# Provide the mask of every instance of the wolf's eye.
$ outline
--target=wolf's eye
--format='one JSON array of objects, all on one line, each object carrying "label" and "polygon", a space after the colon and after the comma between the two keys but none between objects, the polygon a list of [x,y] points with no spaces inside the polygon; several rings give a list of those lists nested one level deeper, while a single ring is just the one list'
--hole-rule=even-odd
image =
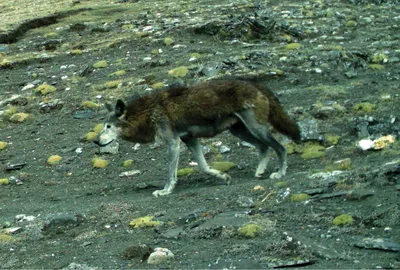
[{"label": "wolf's eye", "polygon": [[111,127],[111,125],[107,124],[106,127],[108,129],[112,128]]}]

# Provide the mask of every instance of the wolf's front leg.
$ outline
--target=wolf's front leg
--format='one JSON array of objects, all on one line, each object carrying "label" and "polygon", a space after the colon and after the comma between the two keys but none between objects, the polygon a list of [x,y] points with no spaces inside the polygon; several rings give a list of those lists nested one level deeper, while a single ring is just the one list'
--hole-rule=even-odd
[{"label": "wolf's front leg", "polygon": [[173,138],[175,139],[170,139],[166,141],[168,145],[168,179],[164,189],[160,190],[153,191],[153,195],[157,197],[167,195],[171,193],[175,187],[177,182],[177,170],[179,159],[180,143],[180,139],[178,138]]}]

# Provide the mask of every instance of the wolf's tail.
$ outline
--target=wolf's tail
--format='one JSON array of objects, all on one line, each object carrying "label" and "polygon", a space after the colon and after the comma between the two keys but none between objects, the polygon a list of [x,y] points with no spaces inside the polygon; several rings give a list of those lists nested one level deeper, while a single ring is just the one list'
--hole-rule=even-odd
[{"label": "wolf's tail", "polygon": [[268,117],[269,121],[275,130],[287,136],[297,143],[301,142],[301,133],[300,128],[296,122],[292,119],[290,117],[285,110],[284,110],[275,94],[266,87],[259,83],[255,81],[250,82],[257,87],[264,95],[268,97],[269,103],[269,108]]}]

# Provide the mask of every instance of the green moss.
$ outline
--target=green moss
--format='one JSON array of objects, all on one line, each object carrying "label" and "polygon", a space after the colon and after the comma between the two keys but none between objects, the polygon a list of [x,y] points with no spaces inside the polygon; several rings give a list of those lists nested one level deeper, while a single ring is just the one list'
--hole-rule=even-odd
[{"label": "green moss", "polygon": [[350,20],[346,22],[345,25],[347,27],[353,27],[357,26],[357,22],[353,20]]},{"label": "green moss", "polygon": [[91,142],[95,140],[98,134],[98,133],[92,131],[87,133],[83,136],[82,140],[86,142]]},{"label": "green moss", "polygon": [[128,167],[132,166],[133,162],[133,160],[131,159],[127,159],[129,160],[125,160],[122,165],[124,167]]},{"label": "green moss", "polygon": [[342,214],[334,218],[332,222],[333,225],[340,226],[349,225],[353,223],[353,219],[351,215],[346,214]]},{"label": "green moss", "polygon": [[188,67],[184,66],[180,66],[182,67],[178,67],[174,69],[168,71],[168,75],[175,78],[181,77],[185,77],[188,73],[189,72]]},{"label": "green moss", "polygon": [[92,131],[93,129],[93,132],[97,133],[97,134],[101,132],[103,128],[104,125],[100,123],[101,124],[97,124],[93,127]]},{"label": "green moss", "polygon": [[157,49],[153,49],[151,52],[152,55],[158,55],[159,54],[159,50]]},{"label": "green moss", "polygon": [[301,149],[302,153],[301,158],[306,159],[314,159],[323,157],[325,154],[324,150],[326,149],[318,143],[312,142],[304,145],[303,149]]},{"label": "green moss", "polygon": [[3,244],[11,243],[15,241],[15,238],[13,236],[6,234],[2,234],[4,233],[0,234],[0,245]]},{"label": "green moss", "polygon": [[109,89],[116,88],[123,82],[120,80],[115,80],[113,81],[108,81],[105,83],[105,87]]},{"label": "green moss", "polygon": [[38,93],[43,95],[47,95],[47,94],[55,92],[57,90],[56,87],[46,84],[42,84],[35,88],[35,93]]},{"label": "green moss", "polygon": [[384,54],[376,54],[372,56],[371,61],[371,62],[376,64],[380,63],[384,63],[388,61],[388,56]]},{"label": "green moss", "polygon": [[99,158],[93,158],[92,161],[92,167],[95,168],[106,168],[104,167],[108,166],[109,162],[103,159]]},{"label": "green moss", "polygon": [[99,61],[94,64],[93,65],[94,68],[104,68],[108,67],[108,62],[104,60],[100,61]]},{"label": "green moss", "polygon": [[366,102],[362,102],[364,103],[358,103],[354,105],[353,106],[353,110],[357,112],[370,113],[375,110],[376,106],[374,104]]},{"label": "green moss", "polygon": [[26,113],[22,113],[22,112],[20,113],[16,113],[12,115],[9,119],[11,122],[18,123],[25,122],[23,121],[27,120],[31,118],[31,115]]},{"label": "green moss", "polygon": [[6,148],[8,144],[7,142],[1,141],[0,142],[0,151]]},{"label": "green moss", "polygon": [[200,53],[191,53],[190,55],[190,59],[191,58],[199,59],[201,57]]},{"label": "green moss", "polygon": [[165,83],[159,82],[155,83],[152,85],[152,87],[154,90],[160,89],[166,86],[163,84]]},{"label": "green moss", "polygon": [[311,198],[311,196],[307,194],[303,193],[298,193],[300,194],[293,194],[290,196],[290,200],[296,202],[305,201]]},{"label": "green moss", "polygon": [[46,38],[54,38],[58,35],[57,34],[56,32],[51,32],[47,33],[43,36]]},{"label": "green moss", "polygon": [[48,164],[50,165],[54,165],[59,164],[62,159],[62,157],[58,155],[53,155],[49,157],[47,161]]},{"label": "green moss", "polygon": [[124,70],[119,70],[115,72],[108,75],[109,77],[113,77],[122,76],[126,74],[126,71]]},{"label": "green moss", "polygon": [[135,27],[131,24],[124,24],[126,25],[122,25],[121,28],[125,30],[129,29],[133,29]]},{"label": "green moss", "polygon": [[91,101],[84,101],[81,103],[81,107],[84,108],[89,109],[96,110],[101,106],[95,102]]},{"label": "green moss", "polygon": [[289,186],[288,185],[288,183],[284,181],[280,181],[278,182],[277,182],[273,185],[277,188],[281,188]]},{"label": "green moss", "polygon": [[79,55],[83,54],[83,51],[79,49],[74,49],[76,50],[72,50],[71,53],[71,54],[75,55]]},{"label": "green moss", "polygon": [[291,44],[287,44],[285,48],[285,49],[290,50],[296,50],[300,48],[301,48],[302,45],[299,43],[289,43]]},{"label": "green moss", "polygon": [[255,224],[247,224],[238,229],[239,234],[247,238],[253,238],[261,232],[263,228],[262,226]]},{"label": "green moss", "polygon": [[383,65],[377,64],[370,64],[369,67],[370,69],[377,70],[383,70],[385,67]]},{"label": "green moss", "polygon": [[156,227],[162,223],[159,221],[153,221],[154,217],[155,216],[143,216],[145,217],[140,217],[133,220],[129,223],[130,226],[134,228],[141,228]]},{"label": "green moss", "polygon": [[177,172],[177,176],[180,177],[196,173],[198,171],[194,168],[189,167],[187,168],[183,168],[178,170]]},{"label": "green moss", "polygon": [[173,44],[174,42],[174,40],[172,38],[168,37],[167,36],[164,40],[164,44],[167,46],[169,46]]},{"label": "green moss", "polygon": [[0,185],[8,185],[9,183],[9,179],[7,178],[1,178],[0,181]]},{"label": "green moss", "polygon": [[222,161],[218,162],[214,162],[211,164],[211,168],[222,172],[226,172],[235,167],[237,165],[233,162],[225,161]]},{"label": "green moss", "polygon": [[340,140],[340,136],[339,135],[327,134],[324,137],[324,139],[327,145],[334,145],[338,144],[339,140]]}]

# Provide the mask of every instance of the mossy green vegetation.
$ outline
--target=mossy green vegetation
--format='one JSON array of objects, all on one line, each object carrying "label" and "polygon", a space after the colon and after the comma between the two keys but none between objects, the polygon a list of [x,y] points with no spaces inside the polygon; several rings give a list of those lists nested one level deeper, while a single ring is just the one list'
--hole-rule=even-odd
[{"label": "mossy green vegetation", "polygon": [[91,131],[87,133],[82,137],[82,140],[85,142],[93,142],[96,138],[98,134],[98,133]]},{"label": "mossy green vegetation", "polygon": [[356,27],[358,25],[356,21],[352,20],[348,20],[344,25],[347,27]]},{"label": "mossy green vegetation", "polygon": [[197,59],[198,59],[202,56],[201,55],[200,53],[191,53],[190,56],[190,58]]},{"label": "mossy green vegetation", "polygon": [[113,81],[108,81],[105,83],[105,87],[109,89],[116,88],[123,82],[120,80],[115,80]]},{"label": "mossy green vegetation", "polygon": [[122,165],[124,167],[128,167],[132,166],[133,162],[133,160],[131,159],[127,159],[129,160],[125,160]]},{"label": "mossy green vegetation", "polygon": [[188,67],[184,66],[180,66],[182,67],[178,67],[174,69],[168,71],[168,75],[175,78],[184,77],[188,74],[189,70],[188,71]]},{"label": "mossy green vegetation", "polygon": [[332,145],[336,145],[338,144],[341,137],[339,135],[329,134],[325,134],[324,136],[324,140],[326,144],[326,145],[330,146]]},{"label": "mossy green vegetation", "polygon": [[177,176],[180,177],[196,173],[197,171],[196,169],[191,167],[186,167],[188,168],[183,168],[178,170],[177,172]]},{"label": "mossy green vegetation", "polygon": [[9,183],[9,179],[7,178],[1,178],[0,181],[0,185],[8,185]]},{"label": "mossy green vegetation", "polygon": [[388,56],[382,53],[378,54],[376,54],[371,57],[371,62],[375,64],[384,63],[386,63],[388,60]]},{"label": "mossy green vegetation", "polygon": [[83,108],[88,109],[96,110],[100,108],[100,105],[95,102],[91,101],[83,101],[80,106]]},{"label": "mossy green vegetation", "polygon": [[154,216],[143,216],[145,217],[140,217],[133,220],[128,224],[133,228],[143,228],[156,227],[162,223],[159,221],[154,221]]},{"label": "mossy green vegetation", "polygon": [[126,71],[124,70],[119,70],[117,71],[112,73],[107,76],[112,77],[117,77],[122,76],[126,74]]},{"label": "mossy green vegetation", "polygon": [[299,43],[290,43],[286,45],[285,49],[288,50],[297,50],[301,48],[303,46]]},{"label": "mossy green vegetation", "polygon": [[370,69],[377,70],[383,70],[385,67],[383,65],[379,64],[371,64],[368,66]]},{"label": "mossy green vegetation", "polygon": [[274,187],[279,188],[287,187],[288,185],[288,183],[284,181],[279,181],[275,183],[274,186]]},{"label": "mossy green vegetation", "polygon": [[95,168],[104,168],[108,166],[109,162],[106,160],[96,157],[94,158],[93,158],[91,162],[92,162],[92,167]]},{"label": "mossy green vegetation", "polygon": [[254,238],[261,232],[263,228],[261,225],[253,224],[247,224],[238,229],[239,234],[247,238]]},{"label": "mossy green vegetation", "polygon": [[308,144],[307,142],[301,150],[302,154],[301,153],[301,158],[306,159],[315,159],[320,158],[325,156],[325,149],[323,146],[316,142],[309,142]]},{"label": "mossy green vegetation", "polygon": [[300,194],[293,194],[290,196],[290,200],[296,202],[298,202],[305,201],[311,198],[311,196],[307,194],[303,193],[298,193]]},{"label": "mossy green vegetation", "polygon": [[50,156],[47,160],[47,163],[50,165],[54,165],[59,164],[62,159],[62,157],[58,155],[54,155]]},{"label": "mossy green vegetation", "polygon": [[154,83],[152,86],[152,90],[153,89],[155,90],[160,89],[165,87],[164,83],[160,82],[156,82],[158,83]]},{"label": "mossy green vegetation", "polygon": [[57,33],[55,32],[51,32],[47,33],[43,36],[46,38],[53,38],[57,37]]},{"label": "mossy green vegetation", "polygon": [[353,223],[353,219],[351,215],[345,214],[343,214],[338,216],[333,219],[332,224],[338,226],[342,226],[349,225]]},{"label": "mossy green vegetation", "polygon": [[167,46],[171,46],[174,42],[174,40],[172,38],[168,37],[166,37],[163,42],[165,42],[163,43]]},{"label": "mossy green vegetation", "polygon": [[21,113],[14,113],[9,119],[10,122],[17,123],[21,123],[31,118],[31,115],[27,113],[19,112]]},{"label": "mossy green vegetation", "polygon": [[99,61],[94,64],[93,65],[94,68],[105,68],[109,66],[107,65],[109,65],[107,61],[103,60],[102,60],[100,61]]},{"label": "mossy green vegetation", "polygon": [[15,241],[15,238],[12,236],[7,234],[1,233],[0,234],[0,245],[5,244],[11,243]]},{"label": "mossy green vegetation", "polygon": [[361,102],[363,103],[358,103],[353,105],[352,110],[353,108],[353,111],[365,113],[370,113],[375,110],[376,106],[376,105],[371,103],[365,102]]},{"label": "mossy green vegetation", "polygon": [[57,90],[56,87],[46,84],[43,84],[39,85],[39,86],[35,88],[35,93],[38,93],[43,95],[47,95],[47,94],[55,92]]},{"label": "mossy green vegetation", "polygon": [[0,142],[0,151],[6,148],[8,144],[7,142],[1,141]]},{"label": "mossy green vegetation", "polygon": [[83,53],[83,51],[79,49],[75,49],[71,51],[71,54],[76,55],[82,55]]},{"label": "mossy green vegetation", "polygon": [[237,165],[233,162],[227,161],[221,161],[217,162],[218,161],[211,163],[210,167],[214,169],[222,172],[226,172],[235,167]]}]

